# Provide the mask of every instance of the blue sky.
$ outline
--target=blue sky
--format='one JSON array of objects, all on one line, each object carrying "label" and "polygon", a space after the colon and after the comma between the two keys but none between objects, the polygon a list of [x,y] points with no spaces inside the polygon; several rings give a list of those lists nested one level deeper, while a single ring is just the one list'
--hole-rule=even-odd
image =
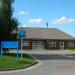
[{"label": "blue sky", "polygon": [[46,24],[48,21],[49,27],[50,28],[57,28],[65,32],[71,34],[69,35],[75,36],[75,0],[15,0],[14,5],[13,3],[14,10],[14,14],[13,16],[17,18],[19,21],[21,26],[22,25],[28,27],[41,27],[46,28]]}]

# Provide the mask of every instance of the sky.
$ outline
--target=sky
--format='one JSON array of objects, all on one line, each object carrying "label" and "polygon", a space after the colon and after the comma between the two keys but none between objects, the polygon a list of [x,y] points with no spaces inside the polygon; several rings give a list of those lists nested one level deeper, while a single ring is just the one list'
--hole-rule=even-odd
[{"label": "sky", "polygon": [[14,11],[13,16],[17,18],[20,24],[20,26],[29,27],[36,27],[45,28],[47,27],[46,23],[47,25],[47,21],[48,23],[48,27],[51,28],[57,28],[75,37],[75,0],[15,0],[13,5]]}]

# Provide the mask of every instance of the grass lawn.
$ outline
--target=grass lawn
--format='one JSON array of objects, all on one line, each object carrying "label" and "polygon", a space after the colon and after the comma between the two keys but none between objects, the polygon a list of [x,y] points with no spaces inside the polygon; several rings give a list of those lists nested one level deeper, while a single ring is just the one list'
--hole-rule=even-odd
[{"label": "grass lawn", "polygon": [[0,70],[10,70],[14,69],[23,68],[28,65],[34,63],[35,61],[32,57],[26,54],[23,54],[23,60],[20,60],[20,53],[19,55],[19,59],[17,63],[16,60],[16,54],[12,53],[10,54],[3,54],[2,60],[1,58],[0,61]]}]

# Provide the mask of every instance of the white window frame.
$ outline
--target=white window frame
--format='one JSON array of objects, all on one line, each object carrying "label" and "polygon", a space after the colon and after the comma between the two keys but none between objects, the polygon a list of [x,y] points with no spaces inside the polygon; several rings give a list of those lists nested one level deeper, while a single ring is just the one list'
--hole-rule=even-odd
[{"label": "white window frame", "polygon": [[29,40],[23,40],[22,45],[23,46],[29,46]]},{"label": "white window frame", "polygon": [[51,48],[55,48],[56,46],[56,41],[49,41],[49,45]]},{"label": "white window frame", "polygon": [[37,48],[42,47],[44,48],[44,41],[33,41],[33,48]]},{"label": "white window frame", "polygon": [[73,41],[69,41],[68,43],[68,47],[74,47],[74,42]]}]

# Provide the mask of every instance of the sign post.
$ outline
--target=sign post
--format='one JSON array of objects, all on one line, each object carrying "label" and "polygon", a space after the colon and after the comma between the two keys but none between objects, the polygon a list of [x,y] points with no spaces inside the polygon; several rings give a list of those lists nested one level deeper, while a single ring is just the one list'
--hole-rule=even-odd
[{"label": "sign post", "polygon": [[2,41],[1,44],[1,57],[2,59],[3,52],[3,48],[11,48],[16,49],[16,61],[18,61],[18,41]]},{"label": "sign post", "polygon": [[22,30],[21,29],[18,33],[18,37],[22,38],[21,39],[21,61],[23,57],[23,47],[22,49],[23,38],[26,38],[26,31]]},{"label": "sign post", "polygon": [[[3,51],[2,51],[2,44],[1,44],[0,58],[2,59]],[[2,42],[1,42],[2,43]]]},{"label": "sign post", "polygon": [[21,39],[21,61],[22,59],[23,55],[22,57],[23,53],[22,55],[23,50],[22,45],[22,36]]}]

